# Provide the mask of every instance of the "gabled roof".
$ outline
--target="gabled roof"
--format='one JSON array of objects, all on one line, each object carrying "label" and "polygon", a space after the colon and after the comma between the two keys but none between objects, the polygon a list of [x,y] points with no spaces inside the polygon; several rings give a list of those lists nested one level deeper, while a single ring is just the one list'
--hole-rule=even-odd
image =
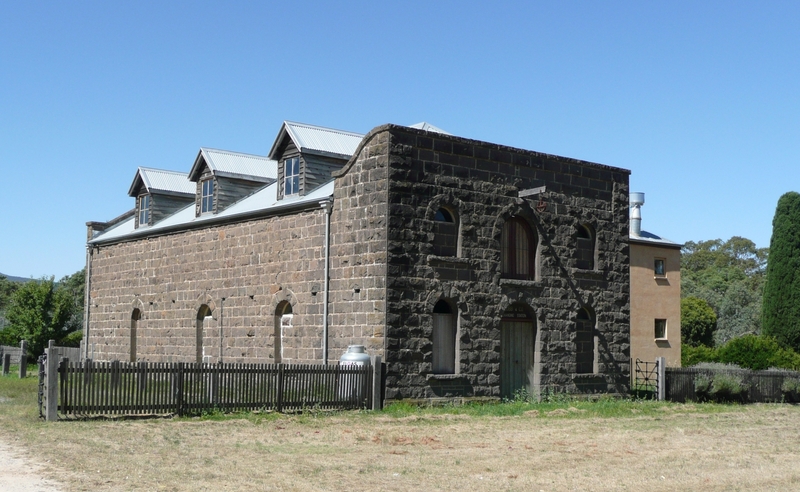
[{"label": "gabled roof", "polygon": [[201,148],[188,177],[190,181],[196,182],[199,178],[204,164],[208,166],[214,176],[218,176],[236,178],[267,183],[277,180],[277,163],[267,157],[222,150],[206,148]]},{"label": "gabled roof", "polygon": [[281,144],[287,136],[291,139],[301,153],[308,153],[341,158],[350,158],[365,135],[356,133],[288,121],[284,121],[268,155],[272,160],[281,157],[276,155]]},{"label": "gabled roof", "polygon": [[416,124],[410,125],[410,128],[413,128],[427,131],[434,132],[446,135],[452,135],[452,134],[426,122],[421,122]]},{"label": "gabled roof", "polygon": [[129,190],[128,195],[132,197],[136,196],[137,191],[141,186],[145,187],[148,193],[157,193],[171,195],[194,195],[196,191],[195,186],[188,178],[186,174],[179,172],[155,169],[143,167],[139,167]]}]

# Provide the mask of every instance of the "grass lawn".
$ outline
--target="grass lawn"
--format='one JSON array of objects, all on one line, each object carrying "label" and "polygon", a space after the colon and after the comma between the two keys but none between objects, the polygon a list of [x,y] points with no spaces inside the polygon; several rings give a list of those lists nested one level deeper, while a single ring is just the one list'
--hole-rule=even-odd
[{"label": "grass lawn", "polygon": [[800,482],[800,407],[788,405],[749,405],[678,404],[643,401],[601,400],[597,402],[556,401],[537,405],[523,402],[423,409],[396,404],[381,412],[274,414],[209,415],[201,418],[106,421],[41,422],[36,411],[36,377],[20,379],[0,376],[0,439],[23,450],[43,465],[46,474],[75,490],[157,490],[180,491],[211,490],[537,490],[799,490]]}]

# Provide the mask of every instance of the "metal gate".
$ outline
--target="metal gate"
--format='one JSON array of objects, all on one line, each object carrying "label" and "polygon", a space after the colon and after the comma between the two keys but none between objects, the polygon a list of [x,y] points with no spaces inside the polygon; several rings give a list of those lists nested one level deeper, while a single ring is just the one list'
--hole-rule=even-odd
[{"label": "metal gate", "polygon": [[658,399],[659,379],[659,361],[651,362],[647,362],[636,359],[634,364],[633,379],[631,389],[634,396],[649,399]]}]

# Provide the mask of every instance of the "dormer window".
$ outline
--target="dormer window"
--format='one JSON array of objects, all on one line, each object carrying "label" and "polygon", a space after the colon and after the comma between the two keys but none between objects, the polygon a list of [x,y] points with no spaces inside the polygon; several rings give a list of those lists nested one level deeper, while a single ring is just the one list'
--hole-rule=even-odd
[{"label": "dormer window", "polygon": [[139,198],[139,216],[138,225],[149,225],[150,219],[150,195],[141,195]]},{"label": "dormer window", "polygon": [[300,161],[299,157],[292,157],[294,158],[289,158],[284,161],[284,196],[294,195],[299,193],[300,171]]},{"label": "dormer window", "polygon": [[213,179],[208,179],[202,182],[201,207],[201,214],[213,212],[214,204],[214,183]]}]

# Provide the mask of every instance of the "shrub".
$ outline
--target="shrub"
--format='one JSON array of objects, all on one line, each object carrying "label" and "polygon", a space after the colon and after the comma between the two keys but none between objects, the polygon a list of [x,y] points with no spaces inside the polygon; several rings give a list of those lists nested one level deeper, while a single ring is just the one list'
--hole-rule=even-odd
[{"label": "shrub", "polygon": [[700,363],[707,362],[718,362],[718,356],[716,349],[702,345],[697,346],[685,345],[681,347],[681,366],[686,367],[693,366]]},{"label": "shrub", "polygon": [[59,341],[58,344],[59,346],[70,347],[80,347],[80,343],[82,339],[83,330],[77,330],[70,333]]},{"label": "shrub", "polygon": [[796,378],[786,378],[783,383],[781,389],[783,396],[785,401],[790,402],[800,402],[800,377]]},{"label": "shrub", "polygon": [[749,334],[731,340],[726,344],[718,349],[718,361],[725,363],[734,363],[744,368],[756,370],[762,370],[772,367],[786,367],[780,364],[791,364],[793,359],[791,353],[787,353],[774,338]]},{"label": "shrub", "polygon": [[698,374],[695,378],[695,392],[699,400],[704,401],[726,402],[735,401],[742,402],[746,400],[748,387],[744,382],[741,375],[723,370],[719,370],[719,365],[709,367],[708,373]]}]

